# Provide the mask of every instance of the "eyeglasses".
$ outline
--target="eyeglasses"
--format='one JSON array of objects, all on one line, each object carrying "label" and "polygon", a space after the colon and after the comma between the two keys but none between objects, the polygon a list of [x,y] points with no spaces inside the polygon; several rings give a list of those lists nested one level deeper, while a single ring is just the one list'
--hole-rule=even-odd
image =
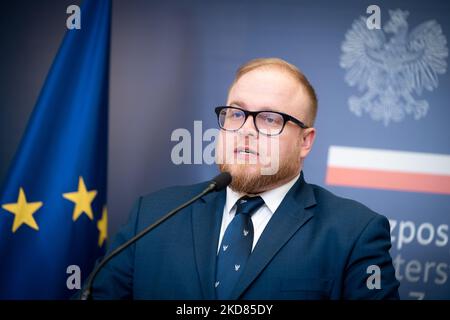
[{"label": "eyeglasses", "polygon": [[220,128],[229,131],[237,131],[243,126],[249,116],[252,116],[255,127],[259,133],[269,136],[273,136],[281,134],[287,121],[291,121],[304,129],[309,128],[303,122],[289,115],[280,112],[270,111],[248,111],[240,108],[228,106],[220,106],[215,108],[215,112],[217,115]]}]

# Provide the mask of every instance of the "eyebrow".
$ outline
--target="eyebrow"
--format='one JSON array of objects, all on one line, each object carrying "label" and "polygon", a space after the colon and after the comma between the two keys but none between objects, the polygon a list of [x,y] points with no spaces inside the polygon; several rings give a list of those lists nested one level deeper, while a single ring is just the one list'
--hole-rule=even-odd
[{"label": "eyebrow", "polygon": [[230,106],[235,105],[239,107],[246,107],[246,104],[244,102],[240,101],[231,101],[229,104]]},{"label": "eyebrow", "polygon": [[[243,108],[248,109],[248,106],[242,101],[232,101],[228,104],[231,106],[235,105],[235,106]],[[257,110],[260,111],[271,111],[280,112],[275,109],[276,108],[270,107],[263,107]]]}]

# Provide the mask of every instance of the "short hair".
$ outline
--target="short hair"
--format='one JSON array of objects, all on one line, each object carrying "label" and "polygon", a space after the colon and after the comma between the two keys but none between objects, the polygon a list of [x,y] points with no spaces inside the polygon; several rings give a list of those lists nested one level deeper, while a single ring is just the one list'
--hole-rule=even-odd
[{"label": "short hair", "polygon": [[258,58],[249,61],[240,66],[236,72],[235,77],[229,89],[229,92],[236,82],[245,74],[253,70],[264,67],[276,67],[282,70],[288,72],[292,76],[302,85],[306,92],[310,100],[310,119],[307,125],[313,127],[317,113],[318,105],[318,100],[314,89],[304,74],[294,65],[282,59],[278,58]]}]

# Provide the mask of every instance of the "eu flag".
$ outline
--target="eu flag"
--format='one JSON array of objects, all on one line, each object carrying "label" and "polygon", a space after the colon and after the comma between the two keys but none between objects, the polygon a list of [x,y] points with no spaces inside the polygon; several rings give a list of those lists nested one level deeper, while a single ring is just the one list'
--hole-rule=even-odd
[{"label": "eu flag", "polygon": [[81,8],[80,29],[68,29],[44,84],[0,194],[0,299],[64,299],[74,294],[79,282],[84,282],[98,257],[104,253],[107,225],[106,195],[107,151],[108,80],[111,10],[111,0],[86,0]]}]

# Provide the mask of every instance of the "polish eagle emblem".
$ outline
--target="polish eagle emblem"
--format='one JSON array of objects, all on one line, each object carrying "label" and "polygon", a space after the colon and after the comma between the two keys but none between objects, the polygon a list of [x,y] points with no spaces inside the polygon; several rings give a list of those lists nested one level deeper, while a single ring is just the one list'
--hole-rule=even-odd
[{"label": "polish eagle emblem", "polygon": [[434,19],[422,23],[410,31],[407,20],[409,12],[398,9],[389,11],[390,20],[380,29],[369,29],[366,25],[366,17],[361,17],[353,22],[351,29],[347,31],[341,49],[340,66],[346,70],[345,80],[348,85],[357,88],[362,96],[351,96],[348,101],[351,112],[360,117],[364,112],[369,114],[374,120],[383,122],[385,126],[392,122],[398,122],[404,119],[405,115],[411,115],[417,120],[425,116],[429,108],[428,102],[420,97],[424,90],[432,91],[438,87],[438,75],[446,74],[447,66],[447,59],[448,55],[447,40],[439,24]]}]

